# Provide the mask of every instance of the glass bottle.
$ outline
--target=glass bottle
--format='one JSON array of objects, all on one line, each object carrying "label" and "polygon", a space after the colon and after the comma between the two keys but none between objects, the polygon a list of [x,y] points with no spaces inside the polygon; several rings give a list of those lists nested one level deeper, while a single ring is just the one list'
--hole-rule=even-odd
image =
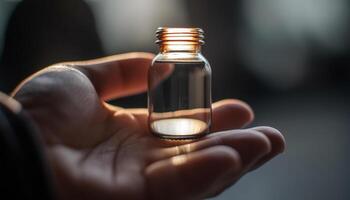
[{"label": "glass bottle", "polygon": [[159,46],[160,52],[153,60],[148,73],[148,97],[149,125],[150,131],[155,135],[161,138],[168,139],[194,139],[208,134],[210,129],[212,108],[211,107],[211,69],[208,62],[201,53],[201,47],[204,43],[203,29],[197,28],[169,28],[159,27],[156,32],[156,42]]}]

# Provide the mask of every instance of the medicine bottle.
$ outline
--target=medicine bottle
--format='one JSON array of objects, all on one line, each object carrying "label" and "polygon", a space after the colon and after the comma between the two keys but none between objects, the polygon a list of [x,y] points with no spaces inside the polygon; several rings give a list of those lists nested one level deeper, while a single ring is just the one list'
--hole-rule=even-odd
[{"label": "medicine bottle", "polygon": [[149,128],[152,133],[160,138],[169,139],[194,139],[208,134],[211,123],[211,117],[212,113],[211,104],[211,69],[208,62],[201,53],[201,47],[204,43],[204,34],[202,29],[198,28],[171,28],[159,27],[156,32],[156,42],[159,46],[160,52],[153,60],[148,73],[148,92]]}]

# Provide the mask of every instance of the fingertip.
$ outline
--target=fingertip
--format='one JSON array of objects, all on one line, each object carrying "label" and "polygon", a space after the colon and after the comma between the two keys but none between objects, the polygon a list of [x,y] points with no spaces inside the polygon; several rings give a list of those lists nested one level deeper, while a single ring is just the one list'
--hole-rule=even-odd
[{"label": "fingertip", "polygon": [[249,105],[242,101],[234,99],[226,99],[217,102],[213,104],[213,131],[220,131],[238,128],[241,128],[247,125],[252,122],[254,118],[254,114],[253,111]]},{"label": "fingertip", "polygon": [[254,114],[252,108],[245,102],[241,100],[237,99],[224,99],[219,101],[218,101],[213,104],[213,108],[215,108],[223,106],[231,105],[238,106],[242,108],[242,110],[246,110],[251,116],[253,118],[254,118]]},{"label": "fingertip", "polygon": [[262,134],[266,136],[269,140],[271,144],[271,152],[262,158],[256,163],[254,167],[251,168],[251,170],[253,170],[261,166],[274,157],[279,154],[283,152],[285,149],[286,142],[284,137],[277,129],[270,127],[263,126],[261,127],[256,127],[251,129],[254,130],[258,131]]},{"label": "fingertip", "polygon": [[200,142],[197,143],[197,148],[203,148],[203,146],[214,145],[218,145],[223,144],[231,147],[235,149],[239,152],[244,168],[248,169],[255,165],[262,158],[268,155],[271,151],[271,143],[267,136],[260,132],[256,130],[250,129],[241,129],[239,130],[232,130],[219,132],[212,134],[208,136]]},{"label": "fingertip", "polygon": [[276,154],[281,153],[285,150],[286,142],[285,138],[282,133],[278,130],[274,128],[265,126],[259,126],[261,127],[256,127],[252,129],[255,130],[256,130],[262,133],[263,134],[270,140],[272,148],[272,153]]},{"label": "fingertip", "polygon": [[252,143],[250,147],[249,148],[254,151],[254,154],[256,158],[260,158],[270,153],[272,148],[271,145],[271,143],[268,137],[258,131],[252,130],[247,130],[251,136],[251,141]]}]

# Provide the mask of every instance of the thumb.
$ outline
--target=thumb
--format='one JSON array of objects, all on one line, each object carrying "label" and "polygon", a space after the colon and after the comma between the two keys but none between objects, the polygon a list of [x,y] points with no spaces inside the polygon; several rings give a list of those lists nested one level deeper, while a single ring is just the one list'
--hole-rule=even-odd
[{"label": "thumb", "polygon": [[154,55],[150,53],[126,53],[87,61],[64,63],[70,65],[74,67],[84,73],[91,81],[100,97],[105,100],[131,95],[143,92],[147,89],[147,76],[148,70]]}]

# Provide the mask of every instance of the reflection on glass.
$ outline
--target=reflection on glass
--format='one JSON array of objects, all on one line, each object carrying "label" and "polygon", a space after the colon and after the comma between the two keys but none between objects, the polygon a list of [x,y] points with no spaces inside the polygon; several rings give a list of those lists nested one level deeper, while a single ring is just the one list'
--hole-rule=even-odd
[{"label": "reflection on glass", "polygon": [[187,118],[176,118],[174,119],[167,119],[159,120],[152,122],[151,126],[153,131],[159,134],[174,135],[191,135],[200,134],[207,130],[207,124],[204,122],[200,120]]}]

